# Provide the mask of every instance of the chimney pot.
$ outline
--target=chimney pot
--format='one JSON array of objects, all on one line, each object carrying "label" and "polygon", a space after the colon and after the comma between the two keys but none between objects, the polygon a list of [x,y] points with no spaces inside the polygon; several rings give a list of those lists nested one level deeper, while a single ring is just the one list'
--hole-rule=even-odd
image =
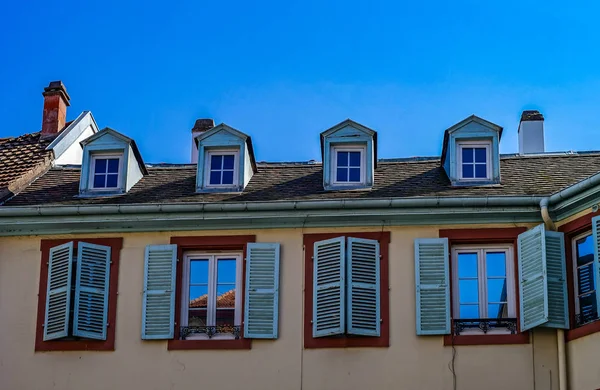
[{"label": "chimney pot", "polygon": [[192,129],[192,135],[191,158],[191,163],[197,163],[198,157],[198,147],[196,143],[195,138],[200,134],[209,130],[214,127],[214,120],[209,118],[203,118],[201,119],[197,119]]},{"label": "chimney pot", "polygon": [[50,137],[60,132],[64,128],[66,121],[66,112],[69,105],[70,98],[62,81],[51,81],[42,94],[44,98],[42,129],[41,133],[42,137]]},{"label": "chimney pot", "polygon": [[545,152],[544,139],[544,117],[538,110],[524,110],[522,113],[518,130],[519,144],[519,154],[532,154]]}]

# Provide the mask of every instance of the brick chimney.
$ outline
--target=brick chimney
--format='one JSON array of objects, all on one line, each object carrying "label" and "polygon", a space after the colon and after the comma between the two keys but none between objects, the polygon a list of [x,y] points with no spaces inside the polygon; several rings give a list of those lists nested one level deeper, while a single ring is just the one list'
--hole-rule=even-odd
[{"label": "brick chimney", "polygon": [[195,164],[198,159],[198,148],[196,143],[195,138],[202,133],[207,131],[214,127],[214,119],[204,118],[206,119],[197,119],[192,129],[192,137],[191,158],[191,162]]},{"label": "brick chimney", "polygon": [[64,128],[66,120],[66,112],[69,105],[70,98],[62,81],[52,81],[44,90],[42,94],[44,97],[44,101],[42,127],[42,137],[49,137],[54,135],[61,131]]},{"label": "brick chimney", "polygon": [[518,130],[519,142],[519,154],[529,154],[542,153],[545,151],[544,140],[544,117],[538,110],[527,110],[522,112],[521,119]]}]

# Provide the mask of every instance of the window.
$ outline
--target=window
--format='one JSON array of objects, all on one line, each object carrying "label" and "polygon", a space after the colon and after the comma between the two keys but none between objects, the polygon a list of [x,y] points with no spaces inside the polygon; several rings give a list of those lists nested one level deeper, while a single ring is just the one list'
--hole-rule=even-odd
[{"label": "window", "polygon": [[209,167],[206,171],[205,179],[208,187],[235,187],[238,181],[237,162],[239,154],[237,151],[218,151],[211,152],[209,151],[206,155],[206,167]]},{"label": "window", "polygon": [[[471,324],[466,320],[474,320],[478,328],[482,319],[489,320],[514,319],[516,314],[514,275],[512,246],[498,245],[500,246],[456,246],[452,248],[454,289],[453,300],[453,318],[461,321],[462,325],[468,327],[475,324]],[[511,326],[496,323],[492,321],[488,325],[496,327],[495,332],[504,331],[509,332],[506,328]],[[468,331],[480,332],[480,328]]]},{"label": "window", "polygon": [[239,338],[242,320],[241,299],[241,282],[242,278],[241,253],[186,253],[184,260],[184,282],[182,286],[182,306],[181,318],[182,332],[186,334],[185,339],[212,338]]},{"label": "window", "polygon": [[574,272],[575,307],[576,325],[580,326],[598,319],[598,314],[596,292],[597,282],[595,277],[596,273],[594,258],[593,238],[591,232],[587,232],[576,237],[572,241],[572,248]]},{"label": "window", "polygon": [[333,179],[334,177],[333,183],[339,185],[359,185],[365,183],[365,148],[358,146],[356,147],[334,147],[332,155]]},{"label": "window", "polygon": [[458,143],[458,161],[460,176],[459,176],[461,180],[491,180],[491,158],[490,154],[491,148],[491,143]]},{"label": "window", "polygon": [[96,190],[113,190],[121,187],[120,181],[121,165],[122,155],[92,155],[92,159],[90,179],[90,183],[89,188]]}]

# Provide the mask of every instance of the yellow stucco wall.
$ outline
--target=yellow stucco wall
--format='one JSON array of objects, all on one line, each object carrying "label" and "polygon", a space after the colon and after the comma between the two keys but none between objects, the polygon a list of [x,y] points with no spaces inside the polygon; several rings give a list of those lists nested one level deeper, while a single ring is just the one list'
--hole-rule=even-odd
[{"label": "yellow stucco wall", "polygon": [[[372,389],[453,390],[453,379],[449,367],[452,357],[452,348],[443,346],[442,337],[417,337],[415,333],[415,297],[413,239],[419,237],[438,237],[438,229],[430,227],[385,228],[391,231],[390,262],[390,348],[327,349],[303,350],[303,233],[328,232],[333,230],[285,229],[256,231],[257,241],[281,243],[280,336],[278,340],[254,341],[249,351],[167,351],[166,341],[143,342],[140,338],[144,250],[147,244],[167,244],[172,235],[214,235],[249,234],[244,231],[103,235],[124,237],[120,268],[116,339],[116,350],[112,352],[34,352],[37,295],[40,269],[40,237],[0,238],[0,389],[61,389],[65,390],[128,389],[156,390],[201,388],[258,390],[285,389],[311,390]],[[455,367],[458,389],[465,390],[518,390],[535,389],[557,389],[556,337],[554,330],[540,330],[534,334],[534,343],[520,345],[456,347]],[[370,229],[345,229],[351,231]]]}]

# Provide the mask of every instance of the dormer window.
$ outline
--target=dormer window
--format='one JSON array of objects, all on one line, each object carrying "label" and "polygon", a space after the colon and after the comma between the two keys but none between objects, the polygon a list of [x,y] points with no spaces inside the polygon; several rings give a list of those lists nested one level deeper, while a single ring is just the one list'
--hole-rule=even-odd
[{"label": "dormer window", "polygon": [[210,168],[206,172],[206,179],[207,187],[233,187],[237,182],[238,173],[236,168],[239,155],[239,151],[208,151],[206,154],[206,166]]},{"label": "dormer window", "polygon": [[90,188],[97,190],[107,189],[110,190],[118,189],[120,186],[120,178],[122,155],[92,155],[91,162],[91,170],[94,172],[90,174]]},{"label": "dormer window", "polygon": [[365,147],[333,147],[333,155],[332,168],[333,170],[334,184],[344,184],[348,185],[355,184],[364,184],[365,180],[365,166],[364,162],[365,152]]},{"label": "dormer window", "polygon": [[491,142],[480,142],[476,143],[470,142],[468,143],[458,143],[458,159],[460,178],[462,180],[491,180],[491,166],[490,162],[491,158]]}]

